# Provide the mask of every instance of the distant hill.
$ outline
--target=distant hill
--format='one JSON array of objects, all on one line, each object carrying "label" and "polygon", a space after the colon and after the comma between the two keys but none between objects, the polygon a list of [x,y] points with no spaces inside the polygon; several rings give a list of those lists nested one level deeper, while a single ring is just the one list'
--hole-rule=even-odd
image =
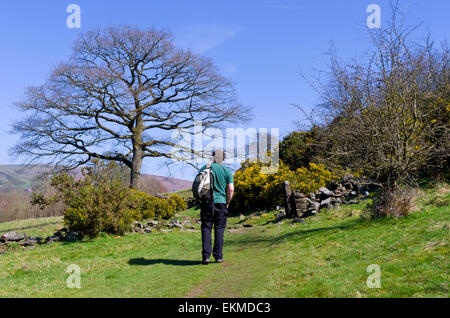
[{"label": "distant hill", "polygon": [[[29,166],[21,165],[0,165],[0,192],[5,192],[13,190],[25,190],[30,188],[35,177],[47,171],[51,168],[46,165],[33,165]],[[191,187],[192,181],[162,176],[143,174],[142,177],[147,183],[157,184],[161,192],[170,192],[182,190]]]},{"label": "distant hill", "polygon": [[44,165],[34,165],[30,166],[20,165],[0,165],[0,192],[4,192],[12,190],[21,189],[26,189],[31,187],[32,182],[35,177],[49,169],[49,167]]},{"label": "distant hill", "polygon": [[158,183],[163,187],[165,191],[162,192],[173,192],[177,191],[184,190],[191,187],[192,185],[192,181],[174,178],[170,177],[151,175],[147,174],[143,174],[141,178],[142,178],[153,183]]}]

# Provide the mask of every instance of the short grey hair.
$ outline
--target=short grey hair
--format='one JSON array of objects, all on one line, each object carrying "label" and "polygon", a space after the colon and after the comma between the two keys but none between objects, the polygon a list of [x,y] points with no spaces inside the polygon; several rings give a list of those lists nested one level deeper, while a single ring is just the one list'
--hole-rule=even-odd
[{"label": "short grey hair", "polygon": [[222,164],[225,158],[225,154],[222,150],[218,149],[217,150],[213,150],[212,153],[213,158],[213,162],[217,163]]}]

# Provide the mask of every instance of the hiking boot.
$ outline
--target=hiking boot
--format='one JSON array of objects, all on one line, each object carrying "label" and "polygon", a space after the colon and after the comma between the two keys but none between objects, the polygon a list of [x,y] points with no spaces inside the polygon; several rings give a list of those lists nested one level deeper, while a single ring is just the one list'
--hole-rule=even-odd
[{"label": "hiking boot", "polygon": [[203,259],[202,262],[203,265],[208,265],[210,262],[210,260],[208,259]]},{"label": "hiking boot", "polygon": [[219,263],[223,263],[224,259],[223,261],[223,258],[219,258],[221,259],[216,259],[216,261],[214,262]]}]

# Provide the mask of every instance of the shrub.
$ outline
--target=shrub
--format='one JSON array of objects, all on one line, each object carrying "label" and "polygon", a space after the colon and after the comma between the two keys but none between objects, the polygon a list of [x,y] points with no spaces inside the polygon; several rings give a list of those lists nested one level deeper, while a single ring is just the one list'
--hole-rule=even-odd
[{"label": "shrub", "polygon": [[398,189],[392,189],[386,190],[381,193],[379,198],[374,202],[370,209],[370,218],[395,217],[404,217],[410,214],[415,208],[415,203],[416,195],[414,191],[406,189]]},{"label": "shrub", "polygon": [[317,191],[320,187],[324,187],[331,181],[336,179],[342,175],[342,173],[335,171],[331,171],[327,169],[324,165],[320,164],[310,163],[308,168],[304,167],[298,168],[295,172],[292,179],[291,184],[291,188],[300,192],[305,193],[313,192]]},{"label": "shrub", "polygon": [[174,208],[175,211],[183,211],[187,209],[187,204],[185,200],[180,196],[176,194],[173,194],[169,196],[167,200],[171,203]]},{"label": "shrub", "polygon": [[311,192],[317,190],[338,177],[337,173],[328,170],[321,164],[310,163],[308,168],[303,167],[293,171],[280,160],[279,168],[275,174],[262,174],[260,170],[263,164],[259,163],[251,163],[246,160],[235,174],[234,178],[235,188],[235,194],[230,206],[230,212],[243,212],[252,210],[273,208],[277,205],[283,205],[283,197],[281,185],[283,181],[289,181],[292,189],[305,193]]},{"label": "shrub", "polygon": [[56,202],[62,201],[66,207],[64,214],[64,224],[71,231],[76,231],[82,236],[94,237],[101,233],[122,234],[131,228],[132,221],[157,217],[164,219],[170,218],[175,211],[186,209],[186,204],[180,196],[173,195],[166,199],[152,196],[146,193],[128,188],[120,178],[113,176],[107,172],[114,168],[114,162],[107,165],[97,162],[96,168],[83,168],[83,177],[77,178],[64,172],[54,175],[51,184],[57,191],[56,195],[48,199],[41,194],[35,194],[33,198],[33,204],[38,205],[42,208]]},{"label": "shrub", "polygon": [[133,208],[141,212],[141,218],[144,219],[155,218],[168,219],[173,216],[174,212],[179,211],[185,210],[187,206],[184,200],[180,196],[176,195],[172,195],[167,198],[161,198],[154,196],[152,196],[146,193],[135,190],[130,190],[132,193],[132,202]]},{"label": "shrub", "polygon": [[279,157],[284,163],[288,165],[291,170],[295,170],[302,167],[307,166],[313,161],[318,159],[319,155],[322,156],[326,155],[326,149],[321,149],[321,143],[319,140],[321,133],[321,128],[317,126],[313,126],[309,131],[294,131],[283,138],[282,142],[280,142],[279,153]]},{"label": "shrub", "polygon": [[48,201],[41,196],[35,194],[34,203],[40,204],[41,206],[58,201],[63,201],[67,208],[64,212],[64,224],[69,230],[78,232],[82,236],[87,236],[92,237],[96,236],[101,232],[117,234],[121,234],[128,230],[133,220],[140,219],[140,214],[138,210],[134,209],[131,193],[118,178],[112,179],[108,177],[104,170],[109,170],[109,166],[96,171],[89,168],[83,170],[83,177],[78,180],[75,177],[64,172],[57,174],[52,178],[52,184],[59,193]]}]

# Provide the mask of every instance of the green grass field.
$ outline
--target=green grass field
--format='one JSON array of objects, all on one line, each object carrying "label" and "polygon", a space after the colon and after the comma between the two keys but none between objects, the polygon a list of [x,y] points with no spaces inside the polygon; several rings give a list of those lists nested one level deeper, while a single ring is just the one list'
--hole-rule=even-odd
[{"label": "green grass field", "polygon": [[[418,202],[418,210],[406,218],[368,221],[360,217],[361,211],[370,200],[336,210],[326,211],[301,223],[292,224],[286,219],[282,225],[273,222],[276,212],[269,212],[259,215],[229,218],[228,230],[225,235],[224,264],[200,265],[201,240],[199,231],[156,232],[149,234],[131,234],[120,237],[107,235],[88,241],[42,245],[30,250],[18,248],[0,256],[0,297],[7,297],[449,297],[449,266],[450,192],[448,186],[423,191]],[[4,223],[0,225],[0,233],[12,230],[34,235],[49,235],[62,226],[60,217]],[[66,269],[71,263],[81,267],[81,289],[71,289],[66,286]],[[369,275],[366,268],[371,264],[378,264],[381,270],[381,288],[367,288],[366,281]],[[178,214],[177,218],[198,218],[199,210],[191,210]],[[242,227],[246,222],[253,227]]]},{"label": "green grass field", "polygon": [[186,199],[192,197],[193,197],[192,191],[193,190],[189,188],[189,189],[180,190],[178,191],[172,192],[169,194],[176,194]]}]

